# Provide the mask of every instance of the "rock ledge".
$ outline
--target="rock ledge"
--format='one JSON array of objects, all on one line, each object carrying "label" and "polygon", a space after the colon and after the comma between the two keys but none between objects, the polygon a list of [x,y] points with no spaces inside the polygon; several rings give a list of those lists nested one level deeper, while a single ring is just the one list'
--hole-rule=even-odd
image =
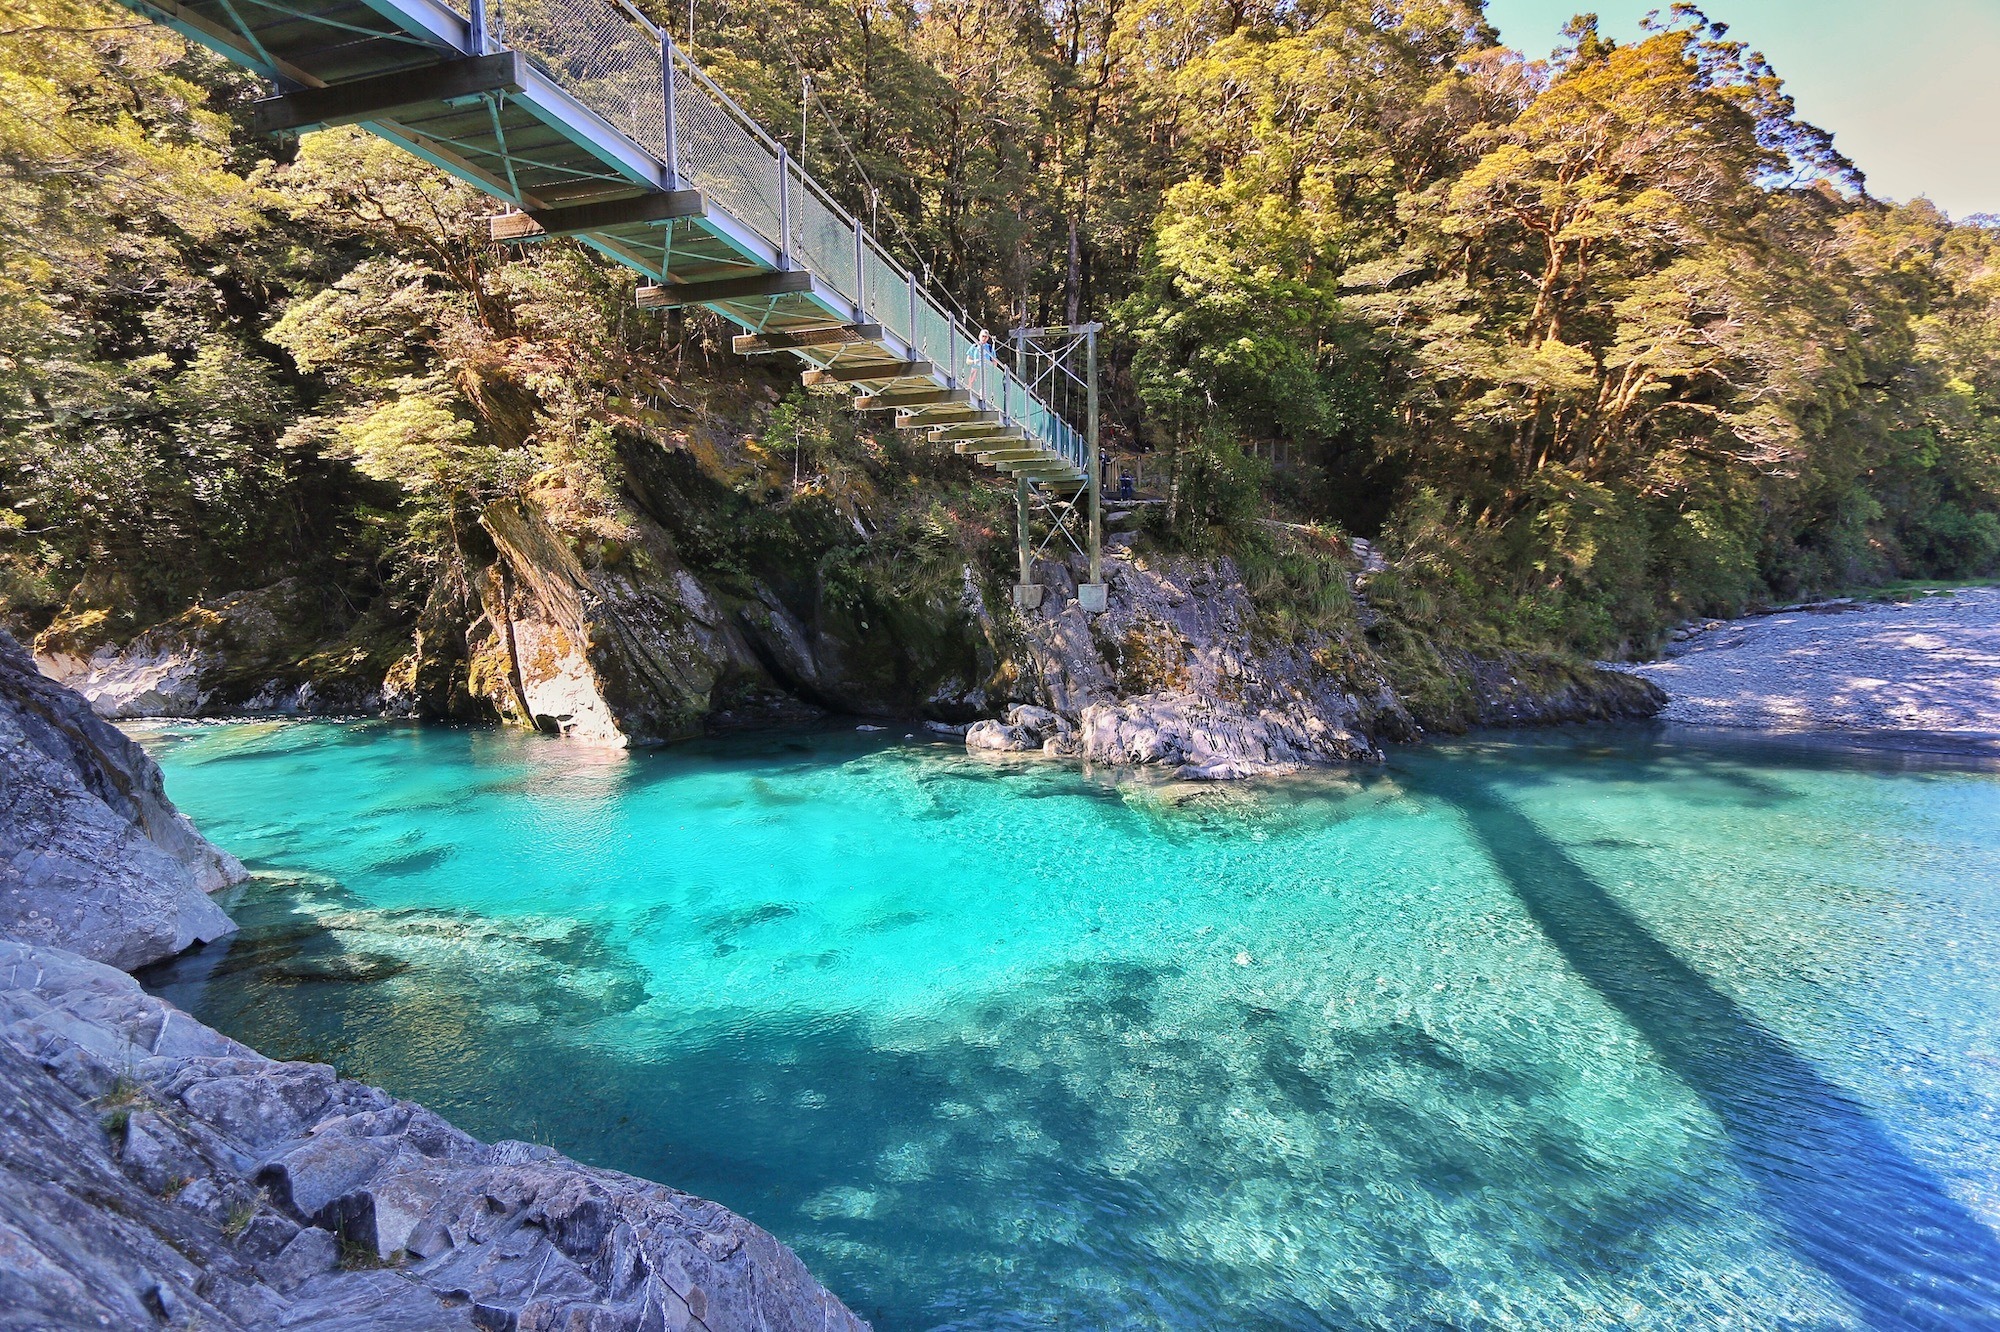
[{"label": "rock ledge", "polygon": [[244,877],[242,865],[207,842],[167,799],[159,768],[133,741],[95,714],[76,693],[42,676],[26,650],[0,631],[0,933],[33,942],[59,943],[91,958],[125,968],[140,966],[228,933],[236,927],[206,894]]},{"label": "rock ledge", "polygon": [[864,1327],[781,1242],[721,1206],[630,1176],[580,1165],[545,1147],[519,1142],[480,1143],[421,1107],[337,1075],[328,1065],[271,1061],[145,993],[129,975],[59,949],[0,940],[0,1253],[0,1327],[201,1327],[207,1329],[309,1328],[324,1332],[475,1328],[513,1332],[666,1332],[670,1329],[857,1332]]}]

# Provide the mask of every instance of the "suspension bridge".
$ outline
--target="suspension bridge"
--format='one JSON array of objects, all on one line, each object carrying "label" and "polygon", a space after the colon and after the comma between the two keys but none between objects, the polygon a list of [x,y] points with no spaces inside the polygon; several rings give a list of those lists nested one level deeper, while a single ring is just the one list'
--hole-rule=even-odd
[{"label": "suspension bridge", "polygon": [[[736,353],[796,357],[812,390],[850,395],[857,411],[891,413],[895,427],[916,430],[1014,479],[1019,533],[1019,605],[1037,606],[1030,513],[1042,509],[1090,561],[1078,599],[1089,612],[1103,609],[1094,327],[1011,331],[1008,345],[982,344],[972,322],[900,262],[658,26],[624,0],[471,0],[468,14],[432,0],[122,0],[127,5],[268,80],[276,91],[252,107],[256,128],[273,135],[355,124],[506,203],[489,222],[491,239],[514,243],[569,236],[642,275],[637,299],[644,308],[706,307],[737,325]],[[1065,384],[1087,388],[1086,426],[1080,432],[1050,404]]]}]

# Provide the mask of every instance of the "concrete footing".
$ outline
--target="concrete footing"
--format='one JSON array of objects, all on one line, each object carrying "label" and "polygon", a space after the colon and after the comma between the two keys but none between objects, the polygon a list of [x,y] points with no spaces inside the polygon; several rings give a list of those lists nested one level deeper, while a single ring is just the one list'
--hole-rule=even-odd
[{"label": "concrete footing", "polygon": [[1037,584],[1016,584],[1013,589],[1013,601],[1016,608],[1023,610],[1032,610],[1041,607],[1045,588]]},{"label": "concrete footing", "polygon": [[1108,599],[1108,585],[1104,583],[1079,583],[1077,589],[1078,604],[1083,611],[1090,614],[1097,614],[1106,611]]}]

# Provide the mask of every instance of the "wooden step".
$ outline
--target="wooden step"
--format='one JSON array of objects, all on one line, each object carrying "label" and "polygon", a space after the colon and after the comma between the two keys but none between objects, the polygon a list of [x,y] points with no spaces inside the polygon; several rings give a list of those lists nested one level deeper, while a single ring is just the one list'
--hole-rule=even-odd
[{"label": "wooden step", "polygon": [[802,329],[786,333],[770,332],[737,336],[732,339],[732,349],[737,355],[751,355],[870,342],[881,342],[885,332],[880,324],[835,324],[820,328]]},{"label": "wooden step", "polygon": [[931,388],[923,389],[901,390],[857,397],[853,404],[856,410],[867,411],[910,408],[950,404],[965,404],[971,401],[970,390]]},{"label": "wooden step", "polygon": [[637,303],[640,308],[672,308],[812,292],[816,285],[813,275],[805,270],[797,270],[757,273],[739,277],[700,282],[642,286],[637,291]]},{"label": "wooden step", "polygon": [[488,218],[490,238],[495,241],[515,241],[570,236],[637,224],[654,224],[707,215],[707,204],[700,193],[692,190],[660,191],[611,200],[583,203],[557,208],[508,213]]},{"label": "wooden step", "polygon": [[887,383],[898,380],[930,378],[935,372],[932,363],[925,361],[893,361],[884,363],[833,366],[805,372],[802,378],[806,385]]}]

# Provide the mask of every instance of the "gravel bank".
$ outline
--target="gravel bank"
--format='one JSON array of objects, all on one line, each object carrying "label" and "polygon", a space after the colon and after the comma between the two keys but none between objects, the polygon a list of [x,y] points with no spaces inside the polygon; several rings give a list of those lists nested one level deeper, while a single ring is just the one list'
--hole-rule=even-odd
[{"label": "gravel bank", "polygon": [[1979,588],[1902,604],[1874,604],[1789,612],[1718,623],[1671,647],[1666,661],[1617,668],[1653,680],[1671,695],[1661,719],[1674,722],[1789,731],[1901,732],[2000,741],[2000,588]]}]

